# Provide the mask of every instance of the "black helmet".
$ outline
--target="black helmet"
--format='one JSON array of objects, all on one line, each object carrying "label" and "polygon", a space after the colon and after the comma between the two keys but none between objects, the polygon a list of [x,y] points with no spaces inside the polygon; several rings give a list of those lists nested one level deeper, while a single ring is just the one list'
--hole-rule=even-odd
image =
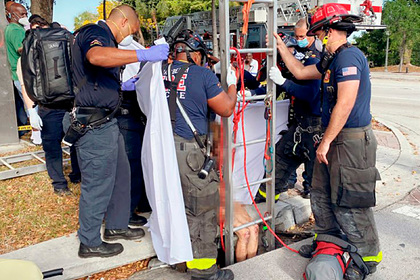
[{"label": "black helmet", "polygon": [[[175,37],[174,41],[171,46],[171,50],[176,53],[186,52],[188,58],[190,61],[189,53],[190,51],[194,52],[198,51],[202,54],[203,60],[203,64],[209,53],[209,51],[206,46],[201,36],[195,33],[191,30],[187,29],[182,31]],[[176,47],[178,43],[182,43],[186,45],[184,46],[180,46]]]},{"label": "black helmet", "polygon": [[292,36],[288,34],[282,33],[284,32],[279,32],[278,34],[281,38],[284,43],[285,43],[286,47],[297,47],[298,45],[297,40]]}]

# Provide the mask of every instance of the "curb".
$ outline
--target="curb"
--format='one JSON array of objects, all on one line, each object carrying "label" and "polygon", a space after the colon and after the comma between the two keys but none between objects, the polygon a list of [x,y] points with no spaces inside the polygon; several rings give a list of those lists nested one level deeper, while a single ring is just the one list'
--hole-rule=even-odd
[{"label": "curb", "polygon": [[401,157],[402,154],[406,154],[410,156],[411,158],[412,153],[412,149],[408,141],[399,129],[394,126],[392,122],[386,121],[385,121],[381,118],[375,117],[374,119],[385,126],[391,130],[391,131],[396,137],[400,147],[400,154],[396,162],[398,162]]}]

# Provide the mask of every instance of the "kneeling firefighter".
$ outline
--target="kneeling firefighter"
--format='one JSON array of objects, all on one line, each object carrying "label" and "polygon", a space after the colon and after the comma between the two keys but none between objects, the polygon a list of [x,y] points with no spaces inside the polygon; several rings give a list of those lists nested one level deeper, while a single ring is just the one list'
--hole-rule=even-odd
[{"label": "kneeling firefighter", "polygon": [[230,280],[234,278],[233,272],[227,269],[223,270],[218,269],[216,264],[217,248],[215,241],[217,230],[217,211],[219,204],[219,178],[213,167],[214,160],[210,156],[210,135],[209,130],[210,110],[223,117],[229,117],[233,112],[236,102],[236,77],[234,71],[229,70],[227,78],[228,88],[227,94],[222,88],[215,74],[203,66],[209,53],[200,36],[195,34],[190,30],[184,30],[177,35],[171,47],[174,59],[173,64],[163,65],[163,74],[169,106],[184,199],[187,219],[189,227],[194,259],[186,264],[192,279]]}]

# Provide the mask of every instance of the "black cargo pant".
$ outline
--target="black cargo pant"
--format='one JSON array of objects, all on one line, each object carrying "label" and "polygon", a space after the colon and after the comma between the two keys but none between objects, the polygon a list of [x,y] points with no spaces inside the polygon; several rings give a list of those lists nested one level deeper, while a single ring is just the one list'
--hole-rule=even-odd
[{"label": "black cargo pant", "polygon": [[196,139],[188,140],[174,134],[175,144],[185,207],[193,253],[193,261],[187,262],[187,266],[192,276],[205,277],[214,274],[217,270],[216,260],[217,256],[217,246],[215,242],[217,231],[217,211],[219,204],[219,177],[213,169],[205,179],[199,179],[198,173],[204,162],[204,156],[195,140]]},{"label": "black cargo pant", "polygon": [[92,247],[98,246],[102,243],[100,232],[102,222],[105,216],[105,229],[124,229],[128,228],[128,224],[130,211],[130,167],[125,150],[123,138],[119,130],[116,118],[96,128],[91,129],[75,143],[82,177],[80,202],[79,203],[79,221],[80,227],[78,231],[78,236],[82,244]]},{"label": "black cargo pant", "polygon": [[[279,142],[276,143],[275,184],[275,196],[277,200],[281,192],[287,191],[287,183],[290,176],[302,163],[305,163],[306,180],[311,186],[314,160],[316,156],[316,152],[314,139],[314,135],[320,134],[321,126],[321,122],[320,117],[314,116],[306,116],[298,119],[295,123],[291,125],[287,131],[282,137]],[[313,132],[301,132],[301,142],[295,146],[295,133],[298,126],[306,130],[310,126],[314,128]],[[266,197],[266,184],[261,184],[259,191],[259,195]]]},{"label": "black cargo pant", "polygon": [[344,233],[350,242],[357,247],[359,253],[370,268],[375,267],[382,260],[382,253],[380,249],[378,235],[371,207],[375,206],[375,182],[381,178],[375,166],[377,142],[370,125],[362,128],[351,128],[343,129],[331,144],[327,157],[329,164],[325,165],[315,161],[311,195],[311,205],[315,218],[315,232],[336,235]]},{"label": "black cargo pant", "polygon": [[[137,102],[135,92],[123,92],[123,96],[124,96],[120,111],[117,117],[119,127],[125,143],[125,147],[130,165],[131,175],[131,200],[130,213],[133,214],[137,207],[141,212],[143,211],[147,212],[151,210],[146,194],[141,159],[142,144],[146,125],[146,117],[141,111]],[[132,98],[128,99],[126,97],[128,93],[132,93]]]}]

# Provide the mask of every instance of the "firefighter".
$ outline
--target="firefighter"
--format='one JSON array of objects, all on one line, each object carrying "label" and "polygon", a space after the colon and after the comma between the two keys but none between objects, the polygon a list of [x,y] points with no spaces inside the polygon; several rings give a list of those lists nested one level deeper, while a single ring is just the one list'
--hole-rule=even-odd
[{"label": "firefighter", "polygon": [[228,269],[222,270],[218,269],[216,264],[217,248],[215,241],[217,233],[217,212],[219,204],[219,178],[210,161],[212,160],[208,152],[208,144],[210,109],[223,117],[229,117],[233,112],[236,102],[236,76],[234,70],[229,70],[227,78],[228,88],[227,93],[223,90],[215,74],[204,66],[208,51],[200,36],[195,34],[190,30],[184,30],[176,37],[172,46],[174,62],[163,67],[163,74],[171,116],[178,164],[182,187],[186,214],[189,227],[194,260],[187,262],[187,267],[191,274],[191,279],[229,280],[234,279],[233,272]]},{"label": "firefighter", "polygon": [[[309,194],[309,187],[311,183],[312,173],[315,156],[315,143],[318,141],[321,130],[320,109],[320,100],[319,95],[320,81],[315,79],[307,81],[299,81],[295,79],[287,69],[282,61],[280,63],[281,73],[278,67],[271,67],[269,74],[270,78],[280,87],[280,92],[284,92],[291,97],[291,103],[289,111],[289,119],[288,130],[283,132],[281,140],[276,145],[276,155],[275,174],[276,174],[275,191],[277,201],[281,192],[287,191],[287,182],[291,174],[303,163],[305,163],[308,185],[306,189],[306,194]],[[311,55],[309,56],[296,52],[297,42],[294,38],[288,35],[283,35],[283,40],[289,51],[297,57],[304,66],[317,64],[319,60]],[[261,202],[265,201],[266,195],[266,185],[262,184],[256,196],[256,201]]]},{"label": "firefighter", "polygon": [[[372,209],[375,204],[375,182],[381,178],[375,166],[377,142],[371,128],[370,100],[371,96],[370,74],[367,59],[359,49],[347,43],[347,38],[355,29],[354,23],[363,20],[358,16],[349,14],[341,4],[332,3],[321,6],[314,14],[308,35],[315,35],[323,41],[325,51],[320,62],[316,65],[304,66],[294,58],[278,35],[274,34],[277,39],[277,47],[286,65],[297,79],[322,79],[321,94],[322,123],[324,134],[316,152],[316,161],[314,167],[311,195],[311,205],[315,218],[315,233],[320,234],[328,234],[344,238],[357,247],[358,252],[369,269],[365,272],[351,262],[345,273],[345,279],[364,279],[365,275],[376,271],[376,267],[382,259],[377,231]],[[300,248],[301,255],[310,256],[313,249],[312,245]]]}]

